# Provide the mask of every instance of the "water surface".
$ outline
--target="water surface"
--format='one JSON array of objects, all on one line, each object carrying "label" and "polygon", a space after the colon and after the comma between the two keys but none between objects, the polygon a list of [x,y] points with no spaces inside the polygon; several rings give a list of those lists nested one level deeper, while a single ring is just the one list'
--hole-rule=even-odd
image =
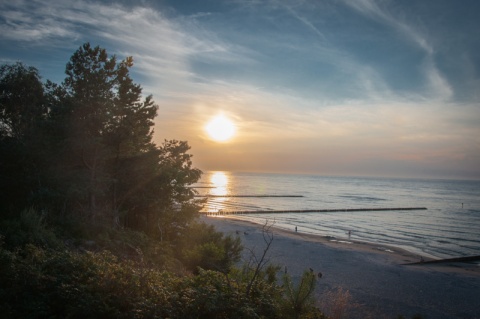
[{"label": "water surface", "polygon": [[[480,181],[431,180],[345,177],[219,172],[206,172],[196,187],[200,195],[214,195],[223,197],[209,198],[203,211],[290,210],[413,207],[426,207],[428,210],[402,211],[397,210],[386,211],[264,214],[260,215],[241,215],[240,218],[263,224],[267,220],[276,226],[292,230],[296,227],[302,232],[347,239],[349,231],[353,240],[392,245],[430,257],[439,258],[480,255]],[[300,195],[304,197],[227,197],[233,195]]]}]

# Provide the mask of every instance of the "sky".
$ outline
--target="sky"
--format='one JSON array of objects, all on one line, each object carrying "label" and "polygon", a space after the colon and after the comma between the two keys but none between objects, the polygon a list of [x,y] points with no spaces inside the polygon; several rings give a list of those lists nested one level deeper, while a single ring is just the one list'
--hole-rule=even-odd
[{"label": "sky", "polygon": [[[480,179],[480,18],[480,1],[472,0],[270,0],[103,1],[99,0],[0,0],[0,64],[21,62],[39,69],[43,79],[61,83],[65,77],[65,66],[72,54],[85,42],[100,46],[121,59],[133,55],[135,64],[131,71],[134,81],[143,87],[144,96],[151,94],[159,108],[154,138],[157,145],[166,139],[188,140],[195,166],[205,171],[215,170],[294,173],[324,175]],[[204,129],[209,120],[221,113],[236,125],[235,136],[222,142],[212,140]]]}]

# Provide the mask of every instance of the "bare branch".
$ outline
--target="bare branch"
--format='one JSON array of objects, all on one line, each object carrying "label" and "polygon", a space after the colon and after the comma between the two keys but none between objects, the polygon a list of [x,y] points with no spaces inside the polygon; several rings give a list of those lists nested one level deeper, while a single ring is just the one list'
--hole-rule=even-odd
[{"label": "bare branch", "polygon": [[253,275],[248,285],[247,284],[246,295],[249,296],[252,289],[253,288],[260,273],[263,269],[265,265],[270,261],[267,258],[267,254],[273,241],[274,237],[271,228],[275,223],[269,224],[267,220],[262,228],[262,233],[263,239],[266,245],[260,258],[258,259],[254,251],[250,249],[251,255],[251,261],[253,258],[255,267]]}]

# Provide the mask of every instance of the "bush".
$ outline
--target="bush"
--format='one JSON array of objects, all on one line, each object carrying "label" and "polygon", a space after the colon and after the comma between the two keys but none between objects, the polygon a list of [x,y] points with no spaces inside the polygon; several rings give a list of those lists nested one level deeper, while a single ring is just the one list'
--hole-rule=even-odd
[{"label": "bush", "polygon": [[313,314],[317,308],[314,305],[313,293],[315,289],[316,281],[316,275],[311,271],[305,271],[302,276],[298,286],[293,285],[292,281],[289,275],[285,274],[283,278],[283,286],[285,291],[284,298],[283,309],[282,313],[288,318],[305,318],[305,316]]},{"label": "bush", "polygon": [[195,276],[178,276],[152,268],[148,268],[132,261],[120,260],[109,252],[88,252],[54,251],[30,245],[22,249],[18,249],[14,252],[1,248],[0,253],[0,310],[9,318],[43,318],[47,317],[90,318],[252,318],[271,318],[278,317],[280,287],[265,280],[266,274],[261,276],[253,294],[249,297],[246,293],[247,282],[240,276],[228,276],[219,272],[199,270],[199,274]]},{"label": "bush", "polygon": [[173,312],[168,306],[162,310],[160,306],[168,305],[169,294],[174,291],[174,284],[176,280],[172,275],[152,269],[144,269],[132,262],[125,261],[121,262],[109,252],[95,253],[90,252],[84,253],[63,252],[47,250],[28,244],[24,249],[11,252],[2,248],[0,252],[0,307],[9,317],[28,318],[42,318],[50,316],[76,318],[130,318],[134,317],[143,318],[161,317],[162,313],[166,315]]},{"label": "bush", "polygon": [[187,269],[197,274],[199,268],[207,270],[215,270],[227,274],[233,265],[240,260],[240,254],[243,248],[240,239],[229,236],[225,236],[221,233],[216,231],[213,226],[209,226],[204,223],[193,223],[181,237],[182,238],[177,250],[182,253],[177,256],[183,263]]},{"label": "bush", "polygon": [[57,237],[54,231],[46,225],[46,213],[39,213],[32,208],[22,211],[18,217],[13,219],[2,220],[0,223],[0,233],[3,234],[5,242],[5,246],[11,248],[18,247],[22,247],[28,244],[32,244],[47,248],[57,248],[61,246],[61,242]]}]

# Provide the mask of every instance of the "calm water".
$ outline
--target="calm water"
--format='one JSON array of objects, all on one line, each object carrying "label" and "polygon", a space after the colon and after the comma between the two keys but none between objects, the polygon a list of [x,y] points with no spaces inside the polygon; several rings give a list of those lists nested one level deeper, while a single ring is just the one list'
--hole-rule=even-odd
[{"label": "calm water", "polygon": [[[203,211],[256,210],[373,208],[394,207],[426,207],[428,210],[408,211],[347,212],[270,214],[264,215],[242,215],[237,217],[262,224],[267,220],[282,228],[293,229],[297,226],[299,231],[339,238],[347,238],[350,230],[352,240],[392,245],[430,257],[441,258],[476,255],[480,255],[480,181],[467,181],[341,177],[219,172],[206,172],[197,186],[200,195],[218,195],[226,197],[209,198]],[[229,195],[303,195],[297,198],[267,197],[228,197]]]}]

